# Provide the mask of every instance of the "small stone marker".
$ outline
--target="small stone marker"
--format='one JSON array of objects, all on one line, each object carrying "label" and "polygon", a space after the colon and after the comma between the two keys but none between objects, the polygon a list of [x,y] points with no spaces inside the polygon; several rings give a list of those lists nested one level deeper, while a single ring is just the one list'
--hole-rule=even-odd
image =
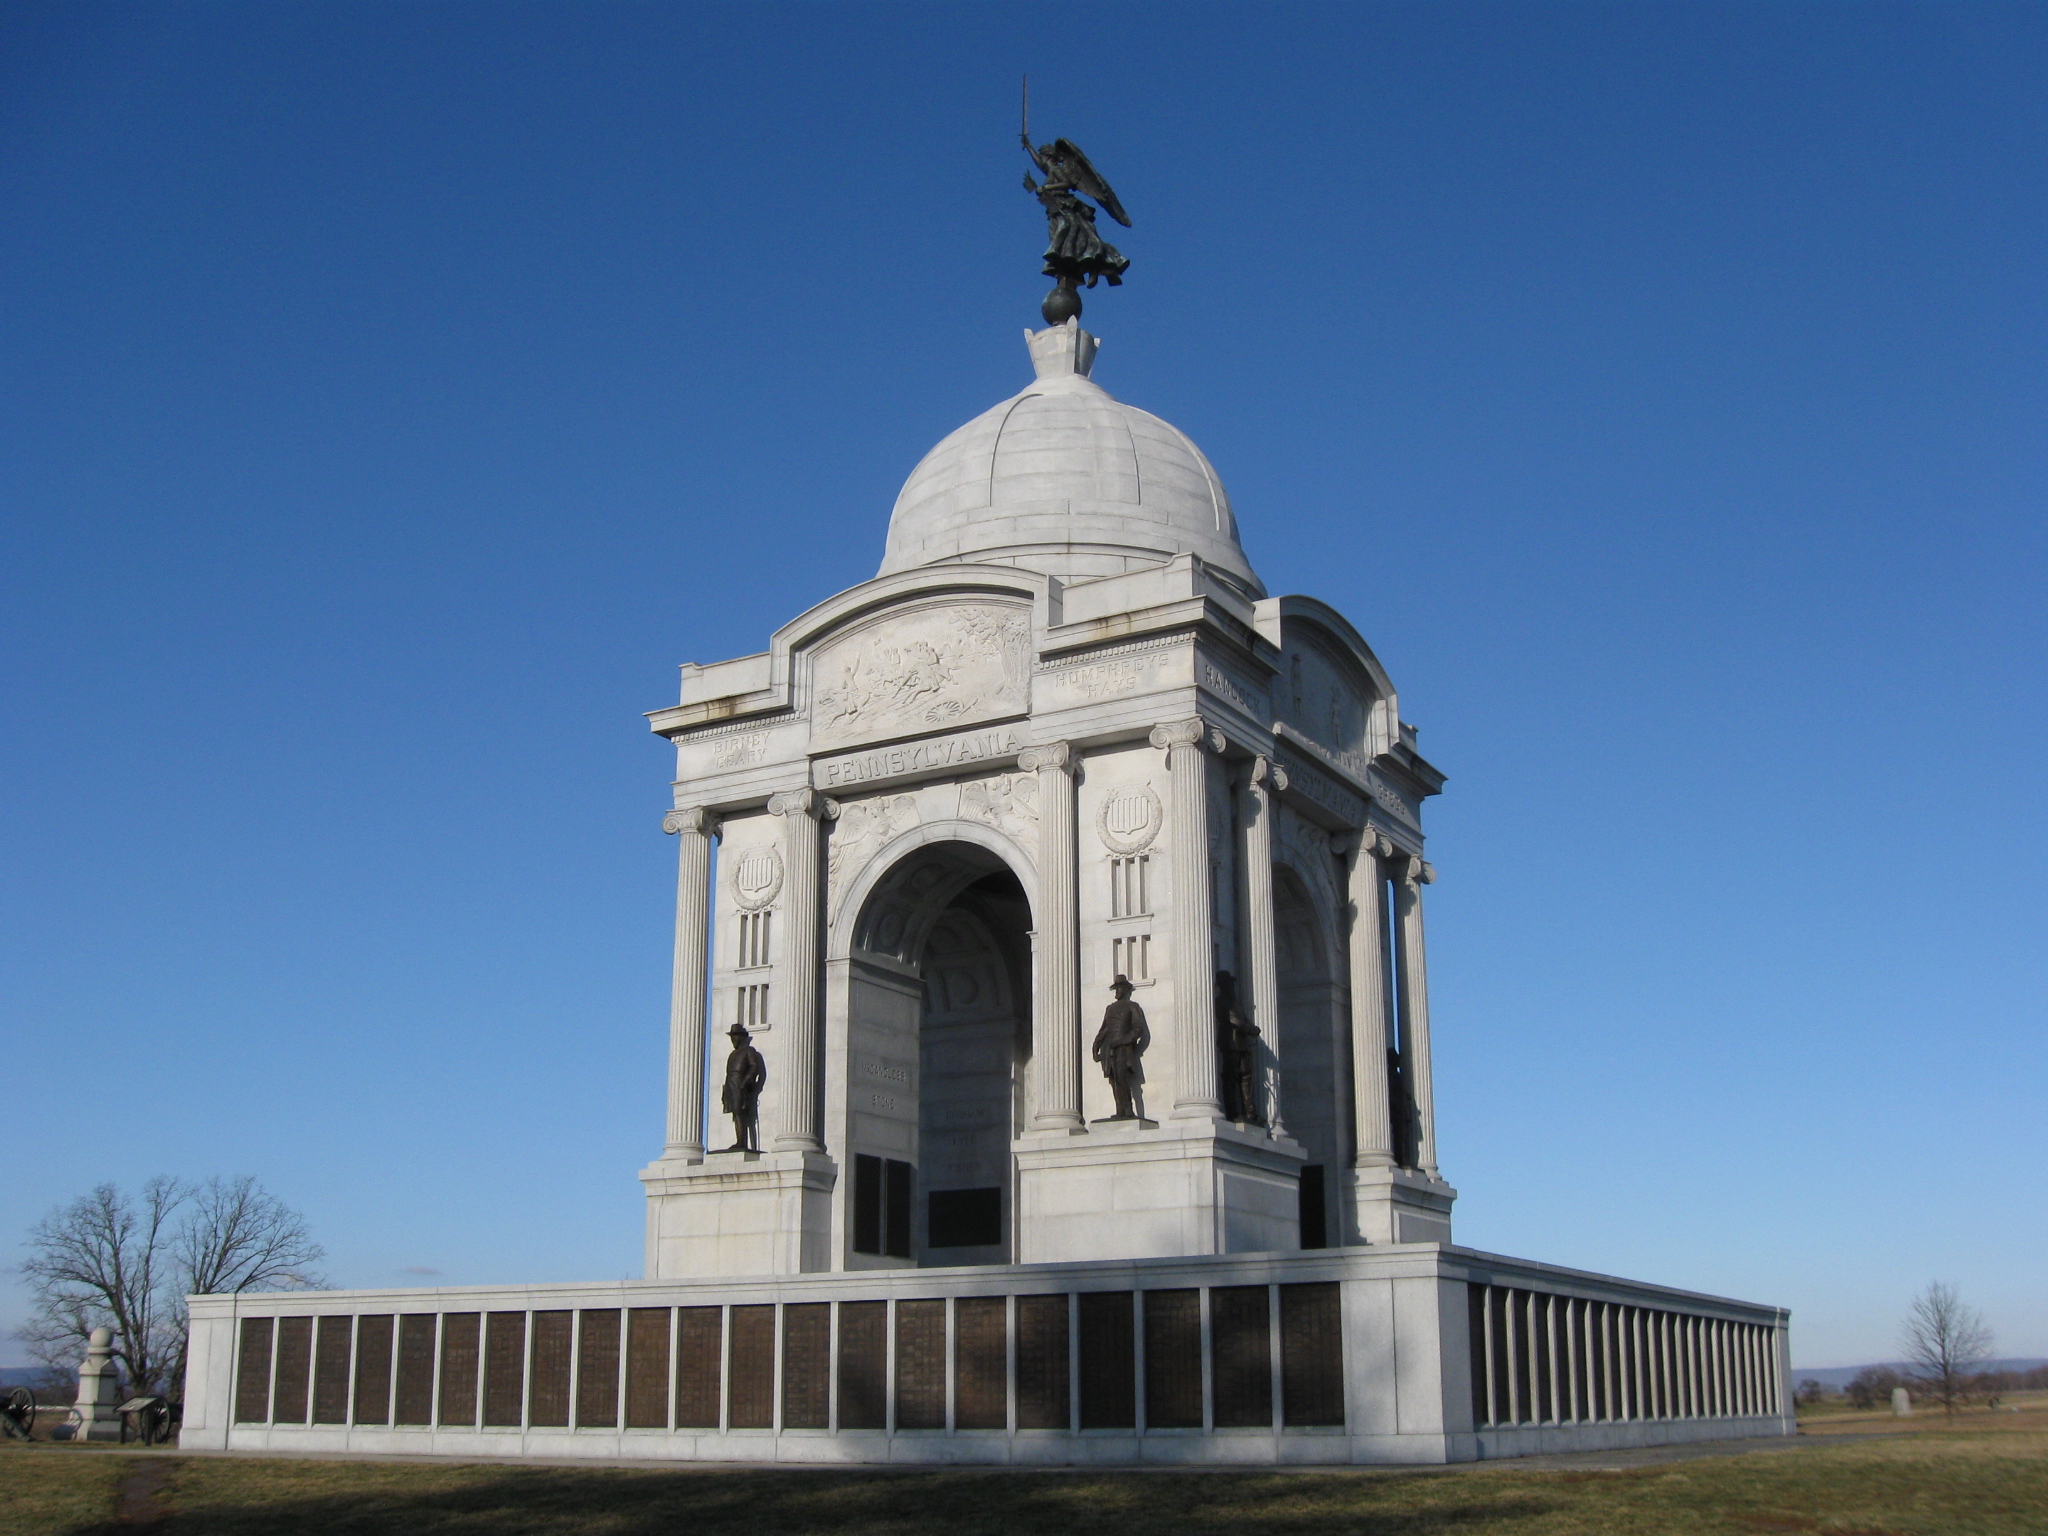
[{"label": "small stone marker", "polygon": [[1911,1416],[1913,1411],[1909,1391],[1903,1385],[1893,1388],[1891,1398],[1893,1415],[1900,1417]]}]

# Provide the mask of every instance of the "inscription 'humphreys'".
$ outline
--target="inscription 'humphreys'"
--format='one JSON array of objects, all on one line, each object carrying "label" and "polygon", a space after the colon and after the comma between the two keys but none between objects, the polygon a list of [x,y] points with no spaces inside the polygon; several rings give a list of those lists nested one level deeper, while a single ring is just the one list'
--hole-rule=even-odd
[{"label": "inscription 'humphreys'", "polygon": [[828,790],[880,779],[942,770],[1018,755],[1024,744],[1014,729],[995,729],[827,759],[814,765],[815,786]]}]

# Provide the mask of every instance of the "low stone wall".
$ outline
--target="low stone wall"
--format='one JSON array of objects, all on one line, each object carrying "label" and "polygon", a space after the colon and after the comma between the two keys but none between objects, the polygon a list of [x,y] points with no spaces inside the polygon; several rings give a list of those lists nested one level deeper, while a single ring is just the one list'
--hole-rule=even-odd
[{"label": "low stone wall", "polygon": [[1247,1464],[1435,1463],[1551,1451],[1790,1432],[1784,1312],[1431,1244],[1303,1252],[1068,1264],[824,1273],[770,1278],[193,1297],[184,1446],[261,1451],[790,1463]]}]

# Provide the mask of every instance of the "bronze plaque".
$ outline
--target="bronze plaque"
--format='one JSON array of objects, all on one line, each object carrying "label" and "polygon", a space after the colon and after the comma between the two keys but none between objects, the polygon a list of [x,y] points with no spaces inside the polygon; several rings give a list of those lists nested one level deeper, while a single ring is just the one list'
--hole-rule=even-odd
[{"label": "bronze plaque", "polygon": [[319,1424],[345,1424],[348,1419],[348,1383],[352,1345],[352,1316],[321,1316],[317,1322],[315,1357],[313,1422]]},{"label": "bronze plaque", "polygon": [[838,1428],[843,1429],[887,1429],[887,1302],[881,1301],[840,1303],[839,1312],[838,1382]]},{"label": "bronze plaque", "polygon": [[314,1320],[309,1316],[279,1318],[276,1347],[277,1357],[272,1421],[279,1423],[303,1423],[307,1421]]},{"label": "bronze plaque", "polygon": [[1214,1422],[1217,1427],[1272,1427],[1272,1398],[1269,1293],[1266,1285],[1215,1288],[1210,1291]]},{"label": "bronze plaque", "polygon": [[439,1423],[444,1426],[472,1426],[477,1420],[481,1315],[477,1313],[445,1314],[442,1321]]},{"label": "bronze plaque", "polygon": [[1004,1429],[1008,1428],[1008,1370],[1007,1303],[1006,1297],[962,1297],[955,1302],[955,1429]]},{"label": "bronze plaque", "polygon": [[1086,1292],[1079,1295],[1080,1417],[1082,1428],[1136,1428],[1133,1292]]},{"label": "bronze plaque", "polygon": [[507,1311],[486,1314],[484,1365],[484,1425],[496,1427],[516,1427],[522,1425],[525,1378],[526,1313]]},{"label": "bronze plaque", "polygon": [[274,1322],[271,1318],[244,1317],[241,1323],[235,1399],[235,1419],[242,1423],[263,1423],[268,1421]]},{"label": "bronze plaque", "polygon": [[718,1429],[720,1422],[722,1375],[723,1315],[720,1307],[693,1307],[679,1310],[676,1358],[676,1427]]},{"label": "bronze plaque", "polygon": [[532,1356],[526,1422],[533,1427],[567,1427],[569,1423],[573,1314],[565,1310],[536,1311],[532,1316]]},{"label": "bronze plaque", "polygon": [[617,1428],[619,1414],[622,1313],[617,1309],[581,1311],[578,1351],[576,1422],[579,1427]]},{"label": "bronze plaque", "polygon": [[1336,1282],[1281,1285],[1280,1289],[1283,1421],[1286,1426],[1342,1426],[1344,1422],[1344,1353],[1342,1336],[1340,1287]]},{"label": "bronze plaque", "polygon": [[1071,1412],[1069,1328],[1069,1298],[1065,1294],[1017,1297],[1017,1428],[1070,1430]]},{"label": "bronze plaque", "polygon": [[1203,1427],[1203,1415],[1200,1292],[1192,1289],[1144,1291],[1146,1421],[1148,1429]]},{"label": "bronze plaque", "polygon": [[897,1430],[944,1429],[946,1424],[945,1332],[947,1303],[942,1299],[899,1301],[896,1306],[895,1409]]},{"label": "bronze plaque", "polygon": [[728,1422],[731,1428],[772,1428],[774,1419],[775,1307],[771,1305],[750,1305],[731,1308],[731,1375]]},{"label": "bronze plaque", "polygon": [[820,1429],[829,1428],[830,1392],[830,1303],[824,1303],[787,1304],[783,1308],[782,1391],[782,1428],[787,1429]]},{"label": "bronze plaque", "polygon": [[361,1316],[357,1323],[353,1417],[355,1424],[380,1425],[390,1423],[394,1321],[392,1314]]},{"label": "bronze plaque", "polygon": [[668,1424],[668,1377],[671,1316],[669,1308],[635,1308],[628,1313],[627,1348],[626,1424],[632,1428],[666,1428]]},{"label": "bronze plaque", "polygon": [[433,1421],[433,1390],[436,1320],[433,1314],[406,1314],[399,1317],[396,1407],[395,1422],[402,1425],[426,1425]]}]

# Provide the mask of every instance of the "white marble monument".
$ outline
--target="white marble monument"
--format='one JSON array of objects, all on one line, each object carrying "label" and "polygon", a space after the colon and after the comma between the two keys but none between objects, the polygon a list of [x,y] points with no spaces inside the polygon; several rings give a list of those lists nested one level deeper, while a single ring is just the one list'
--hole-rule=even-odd
[{"label": "white marble monument", "polygon": [[[646,1278],[638,1282],[194,1298],[183,1444],[226,1449],[737,1461],[1078,1464],[1434,1462],[1791,1431],[1783,1311],[1481,1253],[1451,1244],[1452,1190],[1438,1166],[1423,917],[1422,803],[1441,788],[1378,660],[1346,618],[1314,598],[1269,596],[1240,546],[1229,499],[1208,460],[1176,429],[1091,382],[1098,343],[1073,322],[1027,335],[1034,382],[948,436],[915,468],[896,503],[879,574],[790,621],[759,654],[684,669],[679,702],[650,716],[677,756],[667,828],[679,847],[666,1144],[646,1169]],[[1129,1116],[1094,1058],[1105,1009],[1123,993],[1115,1040],[1148,1040]],[[759,1051],[728,1070],[731,1038]]]}]

